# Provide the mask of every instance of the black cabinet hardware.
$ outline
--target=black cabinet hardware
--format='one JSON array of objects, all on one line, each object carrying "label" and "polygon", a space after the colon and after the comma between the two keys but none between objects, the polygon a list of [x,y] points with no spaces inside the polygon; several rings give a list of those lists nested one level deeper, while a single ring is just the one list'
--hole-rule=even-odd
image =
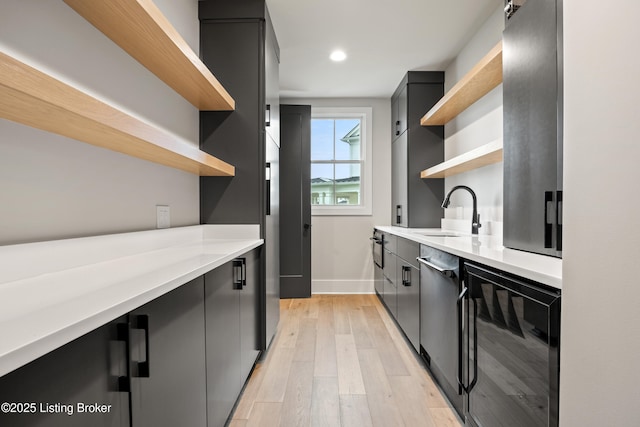
[{"label": "black cabinet hardware", "polygon": [[150,352],[149,345],[149,315],[135,315],[130,317],[131,330],[142,330],[144,334],[145,353],[145,357],[143,361],[132,362],[132,367],[134,371],[131,376],[142,378],[150,378],[150,369],[149,356]]},{"label": "black cabinet hardware", "polygon": [[232,261],[233,269],[233,281],[234,289],[241,290],[246,286],[246,258],[237,258]]},{"label": "black cabinet hardware", "polygon": [[402,268],[402,284],[405,286],[411,286],[411,266],[403,265]]},{"label": "black cabinet hardware", "polygon": [[463,370],[463,332],[464,318],[463,303],[466,293],[467,295],[468,288],[465,287],[458,296],[457,301],[457,323],[458,321],[457,336],[458,362],[456,379],[458,383],[459,388],[458,393],[461,394],[463,390],[464,392],[468,392],[468,391],[463,382],[462,376]]},{"label": "black cabinet hardware", "polygon": [[271,105],[267,104],[266,106],[265,113],[265,126],[268,127],[271,125]]}]

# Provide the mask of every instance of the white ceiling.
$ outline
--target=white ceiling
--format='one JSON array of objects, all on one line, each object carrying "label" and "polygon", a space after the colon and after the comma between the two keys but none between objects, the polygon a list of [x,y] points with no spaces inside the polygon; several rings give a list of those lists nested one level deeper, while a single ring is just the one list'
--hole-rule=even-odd
[{"label": "white ceiling", "polygon": [[[410,70],[443,70],[496,8],[502,4],[502,0],[267,0],[268,6],[281,50],[280,77],[280,97],[291,98],[324,97],[390,97],[405,73]],[[328,56],[336,48],[342,48],[349,56],[344,62],[336,63],[331,61]]]}]

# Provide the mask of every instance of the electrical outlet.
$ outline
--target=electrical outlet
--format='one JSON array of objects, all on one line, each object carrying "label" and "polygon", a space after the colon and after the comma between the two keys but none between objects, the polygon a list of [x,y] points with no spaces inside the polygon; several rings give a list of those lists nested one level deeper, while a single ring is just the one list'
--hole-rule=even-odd
[{"label": "electrical outlet", "polygon": [[157,229],[167,228],[171,227],[170,226],[170,206],[166,205],[156,205],[157,213]]}]

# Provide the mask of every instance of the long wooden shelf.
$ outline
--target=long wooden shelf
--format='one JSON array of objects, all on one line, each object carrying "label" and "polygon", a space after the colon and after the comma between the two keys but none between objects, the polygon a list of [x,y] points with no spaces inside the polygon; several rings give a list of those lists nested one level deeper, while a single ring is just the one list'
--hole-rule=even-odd
[{"label": "long wooden shelf", "polygon": [[64,0],[68,5],[179,94],[200,110],[220,110],[227,111],[236,109],[234,100],[151,0]]},{"label": "long wooden shelf", "polygon": [[233,176],[236,170],[233,166],[206,153],[168,133],[160,130],[80,91],[0,51],[0,117],[115,151],[203,176]]},{"label": "long wooden shelf", "polygon": [[445,94],[443,98],[422,117],[420,122],[422,126],[439,125],[444,125],[494,88],[502,82],[502,42],[500,42],[483,58],[452,88]]},{"label": "long wooden shelf", "polygon": [[475,169],[502,161],[503,157],[503,140],[499,139],[467,152],[461,155],[422,171],[421,178],[443,178],[469,171]]}]

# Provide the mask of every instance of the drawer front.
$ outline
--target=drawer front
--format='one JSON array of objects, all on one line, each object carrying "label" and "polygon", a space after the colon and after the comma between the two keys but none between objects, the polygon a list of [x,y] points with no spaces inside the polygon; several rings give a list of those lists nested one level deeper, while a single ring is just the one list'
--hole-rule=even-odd
[{"label": "drawer front", "polygon": [[413,266],[419,269],[419,265],[416,258],[420,256],[420,247],[419,243],[403,238],[397,238],[397,250],[396,252],[397,256]]},{"label": "drawer front", "polygon": [[384,247],[386,250],[395,254],[397,249],[397,242],[398,238],[394,235],[385,232],[384,237]]},{"label": "drawer front", "polygon": [[383,271],[385,277],[389,280],[395,285],[396,283],[396,256],[394,253],[384,250],[384,267]]}]

